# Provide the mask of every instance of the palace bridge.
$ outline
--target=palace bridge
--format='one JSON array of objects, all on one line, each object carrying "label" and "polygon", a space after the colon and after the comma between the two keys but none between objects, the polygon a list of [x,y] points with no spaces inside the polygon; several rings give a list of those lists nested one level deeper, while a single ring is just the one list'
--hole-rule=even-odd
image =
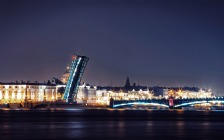
[{"label": "palace bridge", "polygon": [[219,103],[224,103],[224,97],[215,97],[211,98],[202,98],[184,99],[175,99],[171,98],[167,99],[163,98],[164,99],[155,99],[137,100],[115,100],[111,98],[110,103],[110,107],[113,108],[117,108],[127,106],[139,105],[152,106],[157,106],[171,108],[179,108],[187,106],[189,106],[197,104],[212,103],[212,104]]}]

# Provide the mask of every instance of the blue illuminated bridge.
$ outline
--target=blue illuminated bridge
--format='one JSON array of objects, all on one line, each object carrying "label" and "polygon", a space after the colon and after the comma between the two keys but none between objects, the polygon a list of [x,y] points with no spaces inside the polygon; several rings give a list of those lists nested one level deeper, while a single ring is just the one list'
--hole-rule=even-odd
[{"label": "blue illuminated bridge", "polygon": [[203,98],[185,99],[172,99],[174,98],[166,99],[156,99],[138,100],[117,100],[111,99],[110,102],[110,107],[115,108],[123,107],[125,106],[142,105],[157,106],[171,108],[179,108],[187,106],[189,106],[197,104],[209,103],[213,104],[220,103],[224,103],[224,97],[215,97],[213,98]]},{"label": "blue illuminated bridge", "polygon": [[63,99],[66,100],[67,103],[71,103],[75,102],[78,90],[78,85],[79,87],[80,82],[89,58],[85,56],[82,56],[74,54],[72,58],[72,62],[71,67],[69,72],[69,76],[66,87],[64,94],[64,95]]}]

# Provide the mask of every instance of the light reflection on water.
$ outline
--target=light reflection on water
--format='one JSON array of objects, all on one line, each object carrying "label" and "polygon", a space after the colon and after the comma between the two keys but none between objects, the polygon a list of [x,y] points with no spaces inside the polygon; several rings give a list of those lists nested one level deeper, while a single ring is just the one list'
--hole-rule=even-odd
[{"label": "light reflection on water", "polygon": [[58,138],[62,139],[66,138],[93,139],[101,138],[110,139],[172,139],[223,139],[222,131],[224,130],[224,112],[200,112],[177,110],[156,111],[154,110],[126,110],[122,109],[88,110],[80,109],[82,110],[50,111],[0,111],[0,133],[1,139],[10,139],[12,138],[21,139],[33,137],[38,139],[47,138]]}]

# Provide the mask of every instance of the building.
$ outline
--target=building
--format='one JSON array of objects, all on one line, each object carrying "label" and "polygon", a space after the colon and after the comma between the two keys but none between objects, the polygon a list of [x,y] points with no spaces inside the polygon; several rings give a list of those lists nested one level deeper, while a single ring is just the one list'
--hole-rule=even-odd
[{"label": "building", "polygon": [[[145,100],[155,98],[164,98],[168,99],[171,96],[176,98],[174,99],[187,98],[209,98],[214,97],[211,90],[183,88],[163,88],[163,94],[158,96],[152,89],[156,91],[155,87],[151,88],[147,88],[139,86],[129,86],[130,90],[126,90],[125,87],[107,87],[93,86],[84,83],[78,87],[78,91],[76,100],[78,104],[93,105],[109,105],[110,98],[117,100]],[[61,83],[59,79],[53,78],[53,80],[46,83],[40,83],[36,82],[32,83],[28,82],[0,83],[0,104],[7,103],[20,103],[25,101],[25,100],[34,102],[51,101],[59,101],[63,99],[65,89],[66,85]],[[160,86],[158,91],[160,92],[161,88]]]},{"label": "building", "polygon": [[116,100],[141,100],[150,99],[154,98],[153,94],[152,90],[151,92],[148,88],[142,88],[130,86],[128,88],[132,89],[130,90],[128,90],[124,87],[107,87],[95,86],[91,86],[87,84],[83,83],[83,84],[79,86],[79,89],[77,95],[77,103],[81,104],[92,105],[109,105],[109,101],[111,97],[112,98]]},{"label": "building", "polygon": [[0,104],[5,103],[20,103],[26,101],[24,100],[36,102],[41,101],[52,101],[61,100],[61,98],[63,95],[63,93],[58,92],[60,87],[65,87],[65,85],[58,85],[50,83],[39,83],[37,82],[33,83],[27,82],[23,82],[19,83],[18,82],[14,83],[0,83]]},{"label": "building", "polygon": [[207,89],[196,89],[192,90],[183,88],[172,88],[170,89],[164,89],[164,95],[163,97],[167,99],[168,98],[171,96],[175,98],[176,99],[185,99],[189,98],[187,99],[196,98],[208,98],[215,97],[210,89],[206,90]]},{"label": "building", "polygon": [[131,85],[128,76],[124,86],[125,87],[112,87],[108,86],[104,87],[98,86],[91,86],[87,84],[83,83],[83,84],[79,86],[79,88],[77,96],[77,102],[81,104],[94,105],[109,105],[109,101],[111,97],[115,100],[144,100],[156,98],[156,99],[160,99],[165,98],[167,99],[172,96],[176,99],[195,98],[209,98],[214,97],[211,90],[200,89],[196,87],[162,87],[154,86],[156,87],[136,86],[135,82],[131,87]]}]

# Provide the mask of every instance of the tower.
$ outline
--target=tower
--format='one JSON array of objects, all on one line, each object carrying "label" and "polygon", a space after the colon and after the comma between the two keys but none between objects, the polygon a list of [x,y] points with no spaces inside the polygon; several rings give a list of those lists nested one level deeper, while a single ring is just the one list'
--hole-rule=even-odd
[{"label": "tower", "polygon": [[78,88],[79,85],[85,68],[89,59],[85,56],[81,56],[77,55],[74,54],[72,57],[72,63],[70,67],[68,80],[67,83],[64,95],[64,98],[68,104],[69,103],[74,102],[75,98],[77,94]]},{"label": "tower", "polygon": [[125,86],[123,87],[128,88],[130,87],[130,81],[128,76],[125,83]]},{"label": "tower", "polygon": [[65,84],[67,84],[68,79],[70,75],[70,67],[69,64],[66,68],[66,70],[63,75],[61,79],[61,81]]}]

